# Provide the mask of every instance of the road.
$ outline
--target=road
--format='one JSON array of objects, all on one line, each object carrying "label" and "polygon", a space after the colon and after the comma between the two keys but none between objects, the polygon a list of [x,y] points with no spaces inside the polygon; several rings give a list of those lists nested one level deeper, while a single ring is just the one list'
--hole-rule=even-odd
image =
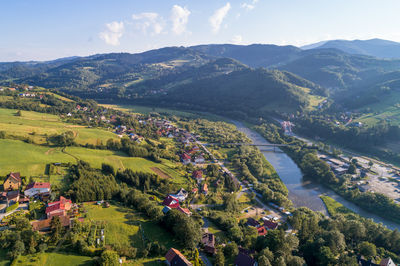
[{"label": "road", "polygon": [[15,212],[22,210],[28,210],[28,204],[26,203],[22,204],[20,204],[18,208],[10,212],[6,213],[1,213],[0,216],[0,221],[5,217],[10,215]]}]

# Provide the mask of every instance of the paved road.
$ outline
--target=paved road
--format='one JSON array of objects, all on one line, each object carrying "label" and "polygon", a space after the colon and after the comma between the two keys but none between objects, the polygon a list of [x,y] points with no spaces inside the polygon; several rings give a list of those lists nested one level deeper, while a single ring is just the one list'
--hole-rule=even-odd
[{"label": "paved road", "polygon": [[10,215],[15,212],[22,210],[28,210],[28,204],[26,203],[22,204],[21,203],[17,209],[7,213],[1,213],[0,216],[0,221],[5,217]]}]

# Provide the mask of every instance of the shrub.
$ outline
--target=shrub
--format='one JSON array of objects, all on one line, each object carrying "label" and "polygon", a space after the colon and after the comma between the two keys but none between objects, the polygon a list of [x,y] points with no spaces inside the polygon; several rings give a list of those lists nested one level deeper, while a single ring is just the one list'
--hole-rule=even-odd
[{"label": "shrub", "polygon": [[18,202],[6,208],[6,213],[10,212],[17,209],[19,207],[19,203]]}]

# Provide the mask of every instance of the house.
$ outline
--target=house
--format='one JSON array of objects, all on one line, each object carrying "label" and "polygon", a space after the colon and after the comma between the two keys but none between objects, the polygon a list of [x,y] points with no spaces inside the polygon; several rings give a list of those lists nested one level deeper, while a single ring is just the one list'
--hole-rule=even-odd
[{"label": "house", "polygon": [[176,198],[170,195],[168,195],[164,200],[162,204],[162,205],[166,206],[170,208],[177,208],[181,205],[179,205],[179,200]]},{"label": "house", "polygon": [[216,254],[215,241],[215,235],[210,233],[204,233],[202,236],[201,242],[204,247],[204,251],[208,253],[213,255]]},{"label": "house", "polygon": [[21,185],[21,181],[20,174],[19,172],[11,172],[7,177],[4,182],[3,185],[3,189],[6,191],[14,190],[18,190],[19,189]]},{"label": "house", "polygon": [[246,225],[247,224],[249,226],[256,227],[260,226],[260,223],[253,218],[248,218],[247,221]]},{"label": "house", "polygon": [[[34,231],[42,231],[40,232],[50,231],[51,221],[54,218],[48,218],[44,220],[39,220],[31,222],[33,232]],[[71,226],[71,220],[69,216],[60,216],[59,218],[62,225],[66,228],[72,227]]]},{"label": "house", "polygon": [[20,196],[18,189],[17,191],[8,191],[6,194],[7,207],[8,206],[10,206],[18,202],[19,202]]},{"label": "house", "polygon": [[379,265],[382,266],[396,266],[396,265],[390,257],[382,259]]},{"label": "house", "polygon": [[264,226],[269,230],[273,230],[277,228],[278,227],[278,223],[272,222],[274,221],[266,220],[264,222]]},{"label": "house", "polygon": [[201,155],[199,155],[195,157],[194,161],[196,164],[200,164],[205,162],[205,158]]},{"label": "house", "polygon": [[30,183],[26,188],[24,192],[24,195],[28,197],[33,197],[37,195],[46,194],[50,193],[51,191],[51,184],[46,182],[42,183],[43,182],[32,182],[34,183]]},{"label": "house", "polygon": [[178,210],[183,213],[187,215],[187,216],[191,216],[192,214],[189,209],[185,208],[183,208],[180,206],[178,206],[177,209]]},{"label": "house", "polygon": [[209,194],[208,193],[208,188],[207,183],[204,183],[202,187],[202,193],[205,195]]},{"label": "house", "polygon": [[267,234],[267,229],[263,226],[259,226],[257,229],[258,234],[259,236],[263,236]]},{"label": "house", "polygon": [[51,218],[54,216],[66,216],[67,210],[68,212],[71,208],[72,204],[71,200],[65,198],[61,196],[59,201],[49,203],[45,211],[47,218]]},{"label": "house", "polygon": [[189,262],[181,253],[181,252],[173,248],[171,248],[166,254],[165,256],[166,260],[166,264],[170,266],[176,265],[179,266],[192,266],[192,263]]},{"label": "house", "polygon": [[182,188],[175,194],[169,194],[172,196],[176,198],[181,202],[185,201],[186,197],[187,199],[188,193],[188,192]]},{"label": "house", "polygon": [[197,182],[198,184],[202,182],[204,180],[203,176],[203,172],[201,170],[197,170],[193,172],[192,176],[196,181],[197,179]]},{"label": "house", "polygon": [[253,258],[246,254],[241,252],[239,252],[239,253],[236,257],[234,263],[235,266],[257,266],[258,264]]},{"label": "house", "polygon": [[184,165],[185,163],[185,165],[191,163],[191,156],[185,153],[183,153],[181,157],[181,159]]},{"label": "house", "polygon": [[194,154],[195,154],[200,151],[199,147],[197,146],[195,146],[191,149],[190,150],[188,153],[193,155]]}]

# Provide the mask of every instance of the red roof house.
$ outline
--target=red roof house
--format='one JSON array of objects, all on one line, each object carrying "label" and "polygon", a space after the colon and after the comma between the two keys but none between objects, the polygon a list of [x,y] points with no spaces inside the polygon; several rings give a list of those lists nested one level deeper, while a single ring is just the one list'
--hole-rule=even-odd
[{"label": "red roof house", "polygon": [[65,216],[67,211],[68,211],[71,209],[72,201],[63,197],[60,197],[60,200],[55,202],[49,203],[48,206],[45,211],[47,218],[51,218],[54,216]]},{"label": "red roof house", "polygon": [[165,256],[167,265],[173,266],[171,265],[188,266],[192,266],[192,262],[191,264],[181,253],[181,252],[173,248],[171,248],[167,253]]},{"label": "red roof house", "polygon": [[177,209],[178,210],[187,215],[187,216],[191,216],[192,213],[191,213],[189,209],[185,208],[183,208],[180,206],[178,206]]},{"label": "red roof house", "polygon": [[191,156],[186,153],[183,153],[181,157],[183,163],[185,164],[189,164],[191,161]]},{"label": "red roof house", "polygon": [[166,206],[170,208],[177,208],[181,205],[179,205],[179,200],[176,198],[170,195],[168,195],[164,200],[162,204],[162,205]]},{"label": "red roof house", "polygon": [[263,226],[261,226],[257,228],[258,234],[259,236],[263,236],[267,234],[267,231],[265,227]]}]

